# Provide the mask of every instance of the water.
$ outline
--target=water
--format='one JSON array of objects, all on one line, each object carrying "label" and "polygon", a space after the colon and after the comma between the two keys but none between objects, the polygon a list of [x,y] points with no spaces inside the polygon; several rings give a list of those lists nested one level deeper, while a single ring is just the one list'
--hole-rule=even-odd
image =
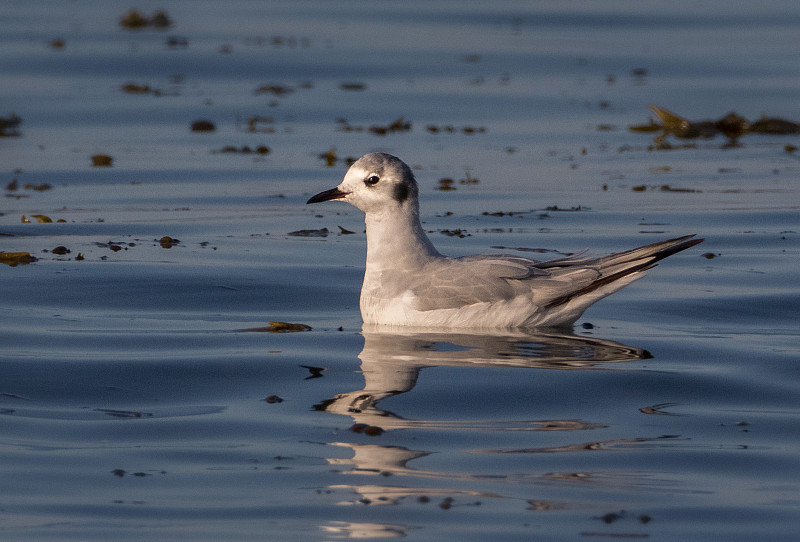
[{"label": "water", "polygon": [[[654,152],[652,137],[626,129],[648,121],[651,102],[691,119],[719,118],[732,110],[754,121],[762,114],[798,121],[796,35],[800,12],[792,1],[754,4],[526,3],[176,2],[135,6],[146,16],[163,7],[175,24],[169,29],[122,30],[116,23],[131,6],[119,2],[5,2],[1,8],[0,116],[23,119],[15,134],[1,139],[0,251],[28,252],[39,260],[29,265],[0,265],[0,524],[8,540],[326,540],[405,537],[412,540],[494,540],[640,538],[659,540],[794,540],[800,528],[798,310],[798,187],[797,136],[746,136],[732,149],[721,138],[669,142],[694,147]],[[589,247],[596,253],[618,251],[671,236],[698,232],[706,243],[663,262],[645,278],[590,309],[571,332],[473,334],[363,329],[357,309],[365,242],[360,212],[339,203],[305,207],[307,196],[339,184],[349,158],[374,150],[393,152],[418,168],[424,224],[440,251],[453,255],[502,250],[544,258]],[[270,321],[306,324],[312,332],[263,333]],[[412,129],[380,136],[369,130],[403,117]],[[269,154],[220,152],[224,146],[269,146]],[[216,123],[212,133],[193,133],[190,124],[203,118]],[[113,167],[91,167],[95,153],[113,157]],[[150,86],[149,93],[124,93],[126,83]],[[440,178],[453,178],[455,191],[438,190]],[[332,150],[338,159],[330,168],[320,155]],[[326,228],[327,236],[289,234]]]}]

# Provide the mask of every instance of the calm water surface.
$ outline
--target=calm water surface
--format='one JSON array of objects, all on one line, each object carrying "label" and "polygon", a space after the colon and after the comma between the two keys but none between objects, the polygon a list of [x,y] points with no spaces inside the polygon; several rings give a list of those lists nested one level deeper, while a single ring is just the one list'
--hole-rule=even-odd
[{"label": "calm water surface", "polygon": [[[726,139],[668,140],[673,150],[653,151],[654,135],[627,130],[650,120],[652,103],[694,120],[717,119],[733,111],[753,121],[764,115],[800,122],[797,104],[800,7],[789,1],[732,6],[724,1],[644,6],[636,2],[573,3],[357,2],[141,2],[135,7],[148,17],[163,7],[174,24],[166,29],[124,30],[117,22],[133,5],[117,2],[10,2],[0,5],[0,117],[23,119],[0,138],[0,252],[30,252],[34,263],[0,267],[0,526],[7,540],[321,540],[406,538],[412,540],[554,540],[639,538],[657,540],[795,540],[800,529],[800,403],[798,241],[800,222],[798,135],[747,135],[731,146]],[[357,306],[366,244],[361,213],[345,205],[304,206],[309,195],[339,184],[349,158],[374,150],[395,153],[417,168],[425,225],[438,248],[451,256],[499,250],[543,259],[588,248],[597,253],[619,251],[670,236],[699,233],[707,242],[664,262],[646,278],[590,309],[572,330],[475,334],[418,329],[362,329]],[[263,332],[270,321],[306,324],[311,332]],[[214,132],[191,132],[198,119],[214,122]],[[111,156],[113,167],[92,167],[96,154]]]}]

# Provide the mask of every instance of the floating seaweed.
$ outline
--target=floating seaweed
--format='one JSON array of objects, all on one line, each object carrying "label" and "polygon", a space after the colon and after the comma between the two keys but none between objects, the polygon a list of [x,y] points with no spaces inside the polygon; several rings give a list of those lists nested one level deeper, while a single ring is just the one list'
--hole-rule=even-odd
[{"label": "floating seaweed", "polygon": [[293,231],[286,234],[290,236],[305,237],[327,237],[330,232],[327,228],[323,228],[319,229],[304,229]]},{"label": "floating seaweed", "polygon": [[29,216],[22,215],[21,222],[24,223],[33,223],[34,221],[40,223],[52,223],[53,221],[49,216],[40,214],[33,214]]},{"label": "floating seaweed", "polygon": [[212,153],[237,154],[251,154],[266,155],[271,152],[270,148],[264,145],[260,145],[254,148],[245,145],[245,146],[238,147],[231,145],[226,145],[220,149],[211,151]]},{"label": "floating seaweed", "polygon": [[292,93],[296,90],[294,88],[289,86],[276,84],[272,84],[268,85],[263,85],[257,88],[253,93],[257,95],[266,94],[271,94],[277,96],[284,96]]},{"label": "floating seaweed", "polygon": [[365,83],[358,83],[351,82],[347,83],[342,83],[338,86],[341,90],[352,91],[361,91],[366,90],[367,86]]},{"label": "floating seaweed", "polygon": [[461,133],[467,135],[482,134],[487,132],[487,127],[482,127],[466,126],[458,127],[451,125],[444,125],[428,124],[425,128],[430,134],[441,134],[439,133],[452,134]]},{"label": "floating seaweed", "polygon": [[13,267],[20,265],[26,265],[37,261],[37,258],[33,256],[28,252],[0,252],[0,264],[4,264]]},{"label": "floating seaweed", "polygon": [[147,94],[151,92],[151,87],[146,84],[138,84],[130,82],[121,86],[121,90],[126,93],[133,94]]},{"label": "floating seaweed", "polygon": [[752,122],[735,112],[731,112],[717,120],[710,120],[692,121],[666,109],[651,104],[649,108],[661,122],[660,124],[651,119],[647,124],[630,126],[629,131],[644,133],[660,133],[654,139],[657,149],[667,149],[674,148],[666,142],[666,138],[671,135],[679,139],[687,139],[712,138],[719,134],[729,139],[729,146],[735,146],[739,138],[748,134],[777,135],[793,135],[800,134],[800,123],[778,118],[763,116],[756,121]]},{"label": "floating seaweed", "polygon": [[216,131],[216,127],[214,123],[208,120],[203,119],[195,121],[191,124],[191,132],[206,133]]},{"label": "floating seaweed", "polygon": [[456,186],[453,186],[455,181],[451,178],[442,178],[438,180],[439,185],[434,189],[442,191],[447,191],[456,190]]},{"label": "floating seaweed", "polygon": [[172,238],[169,236],[164,236],[158,240],[159,243],[162,248],[168,249],[180,243],[180,240]]},{"label": "floating seaweed", "polygon": [[110,155],[100,154],[96,154],[91,157],[93,167],[111,167],[113,164],[113,159]]},{"label": "floating seaweed", "polygon": [[129,30],[137,30],[150,27],[158,29],[165,29],[170,27],[174,24],[165,11],[161,10],[155,11],[149,18],[136,10],[132,9],[122,16],[119,23],[122,28]]},{"label": "floating seaweed", "polygon": [[239,331],[248,332],[256,332],[279,333],[302,332],[311,331],[313,327],[300,323],[292,323],[277,321],[270,321],[268,326],[244,329]]},{"label": "floating seaweed", "polygon": [[411,122],[405,121],[404,117],[400,117],[386,126],[380,125],[373,125],[368,128],[368,132],[381,136],[386,135],[389,133],[393,133],[406,132],[410,131],[412,126]]},{"label": "floating seaweed", "polygon": [[338,161],[342,161],[349,166],[353,164],[357,159],[357,158],[349,156],[342,158],[337,155],[335,147],[325,152],[318,155],[319,158],[325,161],[327,167],[334,167]]},{"label": "floating seaweed", "polygon": [[15,137],[20,135],[16,130],[23,120],[17,115],[13,113],[7,117],[0,117],[0,137]]},{"label": "floating seaweed", "polygon": [[108,248],[113,252],[117,252],[123,250],[128,250],[129,247],[134,247],[137,245],[132,242],[118,242],[110,241],[106,243],[96,242],[96,246],[103,248]]}]

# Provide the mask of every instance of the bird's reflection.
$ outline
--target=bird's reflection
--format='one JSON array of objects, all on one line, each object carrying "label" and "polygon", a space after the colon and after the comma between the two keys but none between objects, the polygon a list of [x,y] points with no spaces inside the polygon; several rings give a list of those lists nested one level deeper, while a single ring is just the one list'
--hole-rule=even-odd
[{"label": "bird's reflection", "polygon": [[[439,332],[401,328],[365,326],[362,331],[365,346],[359,356],[365,384],[362,389],[339,394],[316,405],[314,409],[350,417],[358,428],[372,427],[377,435],[392,430],[413,428],[443,430],[580,431],[607,427],[602,424],[577,419],[510,421],[486,420],[413,420],[380,408],[378,403],[385,398],[409,392],[414,388],[424,368],[436,366],[534,368],[566,370],[592,369],[600,364],[628,362],[650,358],[648,351],[612,341],[560,331],[529,333],[512,331],[494,335]],[[473,481],[486,481],[486,475],[419,469],[409,465],[415,460],[430,455],[431,451],[378,443],[330,442],[329,445],[352,450],[351,457],[328,458],[328,462],[339,467],[349,467],[342,474],[380,477]],[[329,489],[354,491],[358,498],[340,504],[396,504],[405,499],[431,498],[444,500],[462,497],[502,498],[499,495],[470,490],[438,489],[427,484],[423,488],[400,485],[395,482],[390,485],[380,483],[335,485]],[[348,536],[348,530],[340,525],[336,528],[341,536]],[[511,483],[530,483],[530,477],[524,480],[506,480]],[[500,475],[492,478],[503,480],[508,476]],[[493,450],[477,450],[485,453]]]},{"label": "bird's reflection", "polygon": [[[472,334],[461,331],[456,333],[428,332],[405,327],[369,326],[363,327],[364,346],[359,356],[365,383],[363,389],[340,394],[316,405],[315,409],[352,417],[356,423],[379,427],[384,430],[414,427],[440,427],[440,422],[406,420],[395,414],[378,408],[378,403],[385,398],[408,392],[414,388],[423,368],[439,366],[514,367],[580,370],[592,368],[602,363],[630,362],[652,357],[646,350],[599,338],[580,336],[564,331],[530,333],[511,331],[501,334]],[[574,420],[529,422],[538,430],[567,430],[592,428]]]}]

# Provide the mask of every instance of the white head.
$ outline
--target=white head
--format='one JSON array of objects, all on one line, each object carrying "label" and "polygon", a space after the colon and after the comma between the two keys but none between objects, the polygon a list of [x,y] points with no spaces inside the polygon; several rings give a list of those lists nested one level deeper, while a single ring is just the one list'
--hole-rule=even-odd
[{"label": "white head", "polygon": [[309,199],[307,203],[314,203],[332,200],[343,200],[357,207],[366,213],[377,213],[394,210],[402,206],[416,211],[417,206],[418,190],[416,181],[410,168],[398,158],[384,153],[372,153],[363,156],[350,167],[343,180],[336,188],[322,192]]}]

